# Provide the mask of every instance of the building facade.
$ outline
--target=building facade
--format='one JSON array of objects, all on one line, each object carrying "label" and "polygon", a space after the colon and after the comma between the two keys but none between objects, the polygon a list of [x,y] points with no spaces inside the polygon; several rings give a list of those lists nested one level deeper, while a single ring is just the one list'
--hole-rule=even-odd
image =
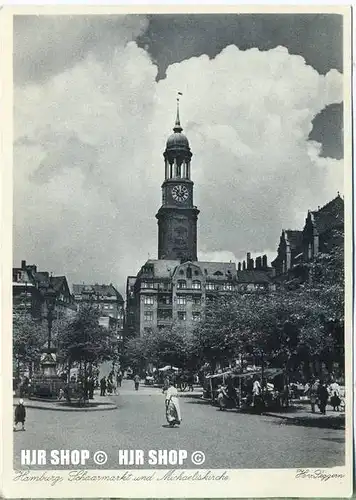
[{"label": "building facade", "polygon": [[309,262],[320,253],[329,253],[335,248],[344,244],[344,201],[338,192],[335,198],[322,207],[314,211],[309,210],[302,230],[282,230],[276,258],[272,263],[276,277],[294,274],[298,268],[302,269],[304,264]]},{"label": "building facade", "polygon": [[46,317],[47,312],[45,296],[48,289],[51,288],[55,291],[55,299],[54,318],[57,319],[67,318],[73,316],[76,310],[72,296],[65,276],[52,276],[46,271],[37,271],[37,265],[28,265],[24,259],[19,268],[13,268],[13,311],[29,313],[35,320],[40,320]]},{"label": "building facade", "polygon": [[121,294],[118,291],[112,284],[107,285],[105,284],[100,285],[96,284],[92,285],[82,283],[84,284],[73,284],[73,297],[78,309],[84,305],[93,304],[100,312],[99,324],[108,329],[113,329],[118,335],[122,335],[124,320],[124,301]]}]

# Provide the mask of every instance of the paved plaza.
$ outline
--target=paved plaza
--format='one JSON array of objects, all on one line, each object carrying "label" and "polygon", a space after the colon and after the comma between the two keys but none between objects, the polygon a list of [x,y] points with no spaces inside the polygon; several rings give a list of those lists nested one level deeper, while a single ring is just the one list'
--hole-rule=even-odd
[{"label": "paved plaza", "polygon": [[[164,396],[158,388],[141,386],[137,393],[133,388],[133,382],[125,380],[119,394],[110,398],[117,403],[118,408],[111,411],[75,412],[51,411],[33,408],[27,408],[27,423],[25,432],[14,432],[14,468],[20,468],[20,449],[79,449],[88,449],[92,456],[95,451],[102,450],[108,454],[108,460],[103,468],[118,468],[118,449],[141,449],[147,454],[148,450],[175,449],[187,450],[188,455],[197,450],[205,452],[206,459],[203,468],[273,468],[326,467],[344,464],[344,431],[291,425],[285,425],[284,421],[273,417],[238,413],[233,411],[221,412],[216,408],[201,400],[200,395],[192,393],[183,393],[180,401],[183,422],[179,428],[166,428],[164,405]],[[99,468],[92,461],[86,468]],[[188,459],[185,468],[195,467]]]}]

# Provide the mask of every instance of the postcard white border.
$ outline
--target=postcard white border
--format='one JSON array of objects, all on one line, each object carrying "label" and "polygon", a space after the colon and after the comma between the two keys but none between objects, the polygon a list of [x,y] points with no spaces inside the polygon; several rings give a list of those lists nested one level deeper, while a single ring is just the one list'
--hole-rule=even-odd
[{"label": "postcard white border", "polygon": [[[351,9],[346,6],[298,5],[225,5],[205,6],[177,5],[129,6],[47,5],[38,7],[30,6],[4,6],[0,12],[0,56],[1,80],[0,103],[2,112],[1,129],[1,232],[2,236],[1,267],[1,337],[0,394],[2,406],[1,434],[3,446],[0,460],[1,474],[1,495],[10,498],[66,498],[79,497],[88,498],[111,497],[144,498],[173,497],[175,492],[181,497],[193,498],[282,497],[347,497],[352,495],[352,383],[353,352],[346,346],[352,346],[352,210],[352,137],[351,114]],[[228,470],[230,481],[208,482],[193,481],[147,482],[91,482],[87,484],[64,481],[52,487],[44,482],[14,482],[13,461],[12,403],[12,358],[11,335],[12,301],[12,123],[12,16],[21,14],[44,15],[116,14],[133,13],[138,14],[157,13],[189,13],[331,13],[344,15],[344,123],[345,153],[344,187],[345,207],[345,272],[346,302],[345,343],[347,400],[346,405],[346,466],[322,469],[332,474],[344,474],[344,478],[325,481],[296,478],[296,469],[242,469]],[[104,476],[117,475],[118,471],[90,470],[89,473]],[[64,477],[69,471],[48,471]],[[144,471],[129,471],[142,476]],[[45,471],[31,472],[40,475]]]}]

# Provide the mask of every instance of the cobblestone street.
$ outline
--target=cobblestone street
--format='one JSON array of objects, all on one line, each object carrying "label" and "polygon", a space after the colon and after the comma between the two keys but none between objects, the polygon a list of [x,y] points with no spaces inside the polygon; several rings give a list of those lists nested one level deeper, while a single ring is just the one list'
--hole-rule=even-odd
[{"label": "cobblestone street", "polygon": [[[273,468],[328,467],[344,464],[344,431],[290,425],[286,426],[282,420],[271,417],[231,412],[221,412],[216,408],[202,401],[198,395],[193,393],[182,393],[180,400],[183,421],[180,428],[166,428],[164,397],[159,389],[141,386],[138,392],[133,390],[133,382],[125,380],[118,396],[111,396],[119,408],[111,411],[77,412],[53,411],[28,408],[26,432],[14,432],[14,468],[20,468],[20,449],[42,449],[46,450],[59,449],[89,449],[92,458],[94,451],[103,450],[108,454],[108,461],[102,468],[118,469],[118,449],[141,449],[147,454],[148,450],[175,449],[187,450],[188,457],[183,468],[195,468],[190,459],[191,453],[197,450],[204,452],[206,459],[203,468]],[[91,460],[86,468],[99,468]]]}]

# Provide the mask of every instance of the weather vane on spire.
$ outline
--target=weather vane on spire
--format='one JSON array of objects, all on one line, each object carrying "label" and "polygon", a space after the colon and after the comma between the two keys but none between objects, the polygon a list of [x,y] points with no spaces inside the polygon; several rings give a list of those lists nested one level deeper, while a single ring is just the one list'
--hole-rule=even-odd
[{"label": "weather vane on spire", "polygon": [[180,92],[178,92],[177,101],[177,112],[175,126],[173,130],[175,131],[173,132],[180,132],[183,130],[180,123],[179,108],[180,96],[184,95]]}]

